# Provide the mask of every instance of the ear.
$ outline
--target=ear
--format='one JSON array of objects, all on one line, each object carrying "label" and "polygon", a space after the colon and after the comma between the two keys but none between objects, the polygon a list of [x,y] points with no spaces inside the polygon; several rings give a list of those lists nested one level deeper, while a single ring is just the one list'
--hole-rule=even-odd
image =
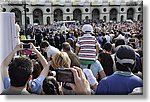
[{"label": "ear", "polygon": [[30,75],[28,80],[30,80],[28,81],[32,80],[33,76],[32,78],[32,75]]}]

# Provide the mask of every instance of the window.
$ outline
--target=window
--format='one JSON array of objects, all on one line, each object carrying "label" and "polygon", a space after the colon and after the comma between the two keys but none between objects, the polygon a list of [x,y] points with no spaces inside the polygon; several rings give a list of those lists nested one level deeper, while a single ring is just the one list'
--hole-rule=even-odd
[{"label": "window", "polygon": [[84,10],[87,12],[90,10],[87,8]]},{"label": "window", "polygon": [[124,10],[124,8],[121,8],[122,13]]},{"label": "window", "polygon": [[47,7],[46,12],[50,12],[50,9],[48,8]]},{"label": "window", "polygon": [[66,12],[70,12],[70,9],[68,8],[67,7]]},{"label": "window", "polygon": [[102,10],[105,12],[108,10],[105,8]]},{"label": "window", "polygon": [[141,8],[139,6],[138,11],[141,11]]},{"label": "window", "polygon": [[26,8],[26,12],[29,12],[29,8]]},{"label": "window", "polygon": [[3,7],[2,12],[6,12],[6,8],[4,8]]}]

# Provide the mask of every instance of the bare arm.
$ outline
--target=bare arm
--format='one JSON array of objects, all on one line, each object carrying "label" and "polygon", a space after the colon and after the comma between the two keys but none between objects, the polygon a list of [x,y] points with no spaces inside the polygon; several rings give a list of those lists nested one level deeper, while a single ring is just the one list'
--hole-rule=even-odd
[{"label": "bare arm", "polygon": [[42,71],[40,75],[42,75],[46,77],[48,73],[49,69],[48,63],[44,56],[37,50],[33,44],[31,44],[32,48],[33,49],[29,49],[32,51],[36,53],[38,57],[39,61],[40,61],[44,69]]},{"label": "bare arm", "polygon": [[22,46],[21,48],[22,44],[18,44],[20,45],[16,45],[16,46],[12,52],[5,58],[1,65],[1,71],[2,79],[4,79],[4,78],[9,76],[8,73],[8,66],[10,63],[16,52],[22,50]]},{"label": "bare arm", "polygon": [[75,54],[78,55],[80,48],[77,46],[76,45]]}]

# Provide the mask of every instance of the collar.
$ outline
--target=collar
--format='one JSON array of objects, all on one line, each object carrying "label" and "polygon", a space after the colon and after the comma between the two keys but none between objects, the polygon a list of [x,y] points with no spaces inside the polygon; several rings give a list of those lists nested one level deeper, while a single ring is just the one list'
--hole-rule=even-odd
[{"label": "collar", "polygon": [[92,36],[90,33],[86,33],[82,36]]},{"label": "collar", "polygon": [[48,50],[49,50],[51,46],[50,45],[46,48],[46,52],[48,52]]},{"label": "collar", "polygon": [[116,74],[124,76],[132,76],[135,75],[131,72],[125,71],[127,72],[123,71],[117,71],[113,73]]}]

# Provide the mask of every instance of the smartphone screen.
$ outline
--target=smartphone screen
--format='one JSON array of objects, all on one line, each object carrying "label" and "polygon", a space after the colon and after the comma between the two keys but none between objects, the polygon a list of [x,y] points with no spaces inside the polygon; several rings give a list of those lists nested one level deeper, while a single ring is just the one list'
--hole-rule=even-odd
[{"label": "smartphone screen", "polygon": [[135,39],[134,38],[130,38],[129,41],[129,42],[134,43],[135,43]]},{"label": "smartphone screen", "polygon": [[30,48],[30,44],[23,44],[23,48],[26,49]]},{"label": "smartphone screen", "polygon": [[56,80],[59,82],[65,82],[70,83],[74,83],[74,79],[73,72],[68,68],[60,68],[56,69]]}]

